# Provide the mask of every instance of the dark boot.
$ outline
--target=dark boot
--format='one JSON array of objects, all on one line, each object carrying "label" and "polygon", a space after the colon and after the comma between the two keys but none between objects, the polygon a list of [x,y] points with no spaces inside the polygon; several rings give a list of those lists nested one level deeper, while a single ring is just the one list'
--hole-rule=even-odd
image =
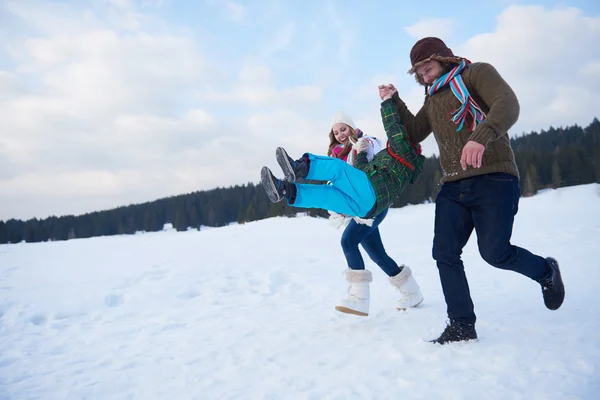
[{"label": "dark boot", "polygon": [[477,335],[475,329],[474,324],[462,323],[451,319],[447,325],[443,333],[436,339],[430,342],[440,344],[442,345],[448,343],[475,340],[477,339]]},{"label": "dark boot", "polygon": [[285,180],[289,182],[294,182],[300,179],[305,179],[308,174],[310,160],[306,154],[298,160],[294,161],[281,146],[276,149],[276,158],[283,171],[285,176]]},{"label": "dark boot", "polygon": [[268,167],[263,167],[261,170],[261,182],[271,202],[275,203],[280,201],[284,198],[287,198],[292,205],[295,200],[296,194],[296,188],[295,184],[282,180],[276,178],[272,173]]},{"label": "dark boot", "polygon": [[554,258],[549,257],[545,259],[549,269],[549,271],[547,275],[539,281],[542,288],[544,302],[547,308],[551,310],[557,310],[562,305],[565,295],[565,291],[558,263]]}]

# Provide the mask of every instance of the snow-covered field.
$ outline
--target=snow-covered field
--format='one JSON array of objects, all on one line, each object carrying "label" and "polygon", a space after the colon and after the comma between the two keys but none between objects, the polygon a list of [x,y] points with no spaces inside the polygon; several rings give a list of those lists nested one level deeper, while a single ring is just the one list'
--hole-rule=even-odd
[{"label": "snow-covered field", "polygon": [[[488,266],[478,255],[475,234],[463,252],[478,317],[478,342],[441,346],[426,342],[440,334],[445,325],[445,305],[431,251],[434,204],[392,209],[380,229],[390,256],[411,267],[426,299],[420,307],[403,312],[394,309],[396,297],[383,272],[368,259],[367,266],[374,272],[370,315],[364,318],[335,312],[334,305],[347,289],[341,273],[346,266],[339,242],[341,231],[333,229],[326,220],[305,217],[273,219],[200,231],[151,233],[33,244],[0,245],[0,399],[548,399],[600,399],[600,185],[594,184],[549,191],[521,200],[512,242],[544,256],[552,255],[560,261],[567,295],[562,309],[552,312],[544,308],[539,285],[524,277]],[[415,234],[403,235],[409,225]]]}]

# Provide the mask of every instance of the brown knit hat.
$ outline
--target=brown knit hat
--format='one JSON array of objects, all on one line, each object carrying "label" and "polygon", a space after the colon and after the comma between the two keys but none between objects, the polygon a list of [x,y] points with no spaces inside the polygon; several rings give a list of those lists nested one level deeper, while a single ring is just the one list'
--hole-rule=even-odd
[{"label": "brown knit hat", "polygon": [[412,75],[419,66],[432,59],[442,62],[453,63],[461,63],[462,58],[454,55],[451,49],[447,47],[445,43],[440,39],[436,37],[426,37],[417,41],[411,50],[410,56],[412,68],[407,72]]}]

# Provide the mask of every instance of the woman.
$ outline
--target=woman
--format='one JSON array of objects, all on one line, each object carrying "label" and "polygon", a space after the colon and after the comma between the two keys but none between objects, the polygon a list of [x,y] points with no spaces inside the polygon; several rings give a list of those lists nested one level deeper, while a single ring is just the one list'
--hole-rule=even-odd
[{"label": "woman", "polygon": [[[404,265],[399,266],[386,252],[380,235],[379,226],[388,213],[387,209],[374,218],[371,225],[360,223],[351,218],[345,218],[334,213],[331,218],[349,221],[342,235],[341,244],[349,268],[343,272],[350,285],[348,292],[348,299],[342,299],[336,309],[341,312],[361,315],[368,314],[368,307],[365,300],[356,299],[353,295],[359,290],[352,290],[353,281],[371,281],[371,272],[365,269],[365,265],[359,247],[360,243],[374,263],[378,265],[390,278],[390,283],[399,291],[401,296],[396,307],[400,309],[415,307],[422,302],[423,298],[418,285],[412,276],[410,268]],[[333,118],[331,130],[329,134],[330,141],[328,155],[342,160],[352,165],[357,153],[352,148],[352,142],[356,143],[360,137],[368,142],[367,160],[371,161],[382,148],[380,141],[376,138],[365,135],[362,131],[356,128],[350,117],[339,111]],[[364,291],[369,290],[368,283],[362,285]],[[357,308],[360,304],[365,305],[362,310]]]},{"label": "woman", "polygon": [[[306,153],[301,159],[294,161],[281,147],[276,150],[277,159],[286,177],[286,181],[275,178],[268,168],[264,167],[261,173],[261,180],[272,202],[286,198],[290,206],[312,208],[324,208],[347,216],[362,217],[358,220],[351,219],[342,236],[342,245],[349,267],[344,273],[349,286],[347,299],[342,300],[336,309],[341,312],[364,316],[368,315],[370,293],[369,284],[372,280],[372,273],[366,269],[358,247],[359,242],[370,257],[390,278],[392,285],[398,289],[402,296],[396,308],[414,307],[422,302],[423,298],[409,267],[397,265],[385,252],[378,227],[387,214],[389,207],[409,181],[414,181],[421,171],[423,159],[407,138],[387,89],[379,91],[383,101],[381,112],[389,141],[386,150],[382,151],[378,140],[357,132],[351,119],[340,111],[334,118],[330,135],[329,158]],[[331,180],[331,185],[311,185],[295,183],[297,179]]]}]

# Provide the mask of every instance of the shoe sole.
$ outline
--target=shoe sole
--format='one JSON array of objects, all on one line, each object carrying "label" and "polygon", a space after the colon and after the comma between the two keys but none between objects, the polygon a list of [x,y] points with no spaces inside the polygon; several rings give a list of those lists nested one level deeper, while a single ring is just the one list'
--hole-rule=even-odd
[{"label": "shoe sole", "polygon": [[273,203],[279,202],[282,198],[279,194],[277,190],[276,183],[273,181],[271,172],[268,167],[263,167],[261,170],[261,182],[266,192],[269,199]]},{"label": "shoe sole", "polygon": [[436,340],[430,340],[426,342],[442,346],[452,344],[463,344],[475,343],[479,342],[479,338],[474,338],[476,339],[472,339],[457,341],[450,341],[442,343],[441,343]]},{"label": "shoe sole", "polygon": [[293,167],[288,160],[290,159],[286,151],[281,147],[276,148],[276,159],[282,170],[284,174],[285,178],[288,182],[295,182],[296,179]]},{"label": "shoe sole", "polygon": [[403,307],[405,308],[396,307],[397,310],[401,311],[405,311],[409,308],[415,308],[420,305],[423,301],[425,299],[423,299],[421,300],[417,303],[414,305],[410,307]]},{"label": "shoe sole", "polygon": [[340,312],[344,313],[349,314],[360,316],[368,316],[368,313],[365,313],[351,309],[341,306],[336,306],[335,309]]}]

